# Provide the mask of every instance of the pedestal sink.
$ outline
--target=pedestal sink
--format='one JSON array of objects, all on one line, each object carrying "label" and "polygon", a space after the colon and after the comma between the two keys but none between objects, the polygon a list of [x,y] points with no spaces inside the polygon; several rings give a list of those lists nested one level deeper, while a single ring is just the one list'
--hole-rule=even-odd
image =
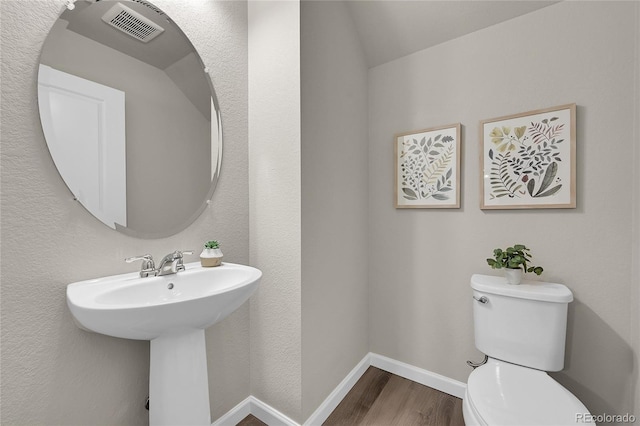
[{"label": "pedestal sink", "polygon": [[141,278],[137,272],[72,283],[67,286],[67,303],[77,323],[84,330],[127,339],[150,340],[150,425],[211,425],[210,416],[204,330],[227,316],[245,302],[255,290],[262,274],[260,270],[248,266],[226,263],[214,268],[202,268],[199,263],[185,264],[186,270],[172,275]]}]

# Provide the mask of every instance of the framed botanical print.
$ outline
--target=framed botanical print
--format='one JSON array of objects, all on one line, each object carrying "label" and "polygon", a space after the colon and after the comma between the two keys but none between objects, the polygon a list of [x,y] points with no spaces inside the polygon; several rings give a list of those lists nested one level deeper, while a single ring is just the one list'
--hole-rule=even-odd
[{"label": "framed botanical print", "polygon": [[480,158],[481,184],[481,209],[576,208],[576,170],[575,166],[576,148],[576,104],[569,104],[555,107],[481,121],[480,128],[481,154]]},{"label": "framed botanical print", "polygon": [[449,125],[397,134],[394,138],[395,180],[395,199],[394,203],[396,208],[460,208],[460,168],[461,148],[460,133],[461,124]]}]

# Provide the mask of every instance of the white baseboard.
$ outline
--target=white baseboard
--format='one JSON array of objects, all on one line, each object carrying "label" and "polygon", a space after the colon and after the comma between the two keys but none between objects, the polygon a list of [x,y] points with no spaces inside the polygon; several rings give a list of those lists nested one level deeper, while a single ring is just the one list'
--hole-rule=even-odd
[{"label": "white baseboard", "polygon": [[284,414],[254,397],[249,397],[252,399],[251,404],[251,414],[253,415],[263,422],[270,426],[300,426],[299,424]]},{"label": "white baseboard", "polygon": [[214,426],[235,426],[246,417],[251,414],[268,425],[273,426],[300,426],[299,424],[274,408],[263,402],[257,398],[249,396],[224,415],[211,424]]},{"label": "white baseboard", "polygon": [[432,388],[448,394],[462,399],[465,393],[466,384],[439,374],[410,365],[378,354],[370,353],[370,365]]},{"label": "white baseboard", "polygon": [[234,426],[236,425],[251,413],[251,399],[254,397],[250,396],[238,404],[228,412],[218,419],[212,423],[212,426]]},{"label": "white baseboard", "polygon": [[[375,367],[457,397],[463,398],[466,387],[464,383],[378,354],[368,353],[329,395],[310,417],[304,422],[303,426],[317,426],[322,424],[329,416],[364,373],[370,365]],[[289,417],[253,396],[249,396],[230,411],[211,424],[214,426],[234,426],[250,414],[270,426],[302,426]]]},{"label": "white baseboard", "polygon": [[321,425],[329,416],[357,382],[371,364],[370,361],[370,357],[371,353],[368,353],[356,366],[329,395],[310,417],[305,421],[304,426],[314,426]]}]

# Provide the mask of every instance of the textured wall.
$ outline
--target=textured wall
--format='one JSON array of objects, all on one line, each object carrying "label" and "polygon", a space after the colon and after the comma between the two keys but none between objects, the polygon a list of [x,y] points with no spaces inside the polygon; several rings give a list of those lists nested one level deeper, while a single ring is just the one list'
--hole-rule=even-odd
[{"label": "textured wall", "polygon": [[302,400],[303,418],[307,418],[368,352],[368,282],[367,277],[368,207],[367,68],[363,52],[345,3],[333,1],[303,1],[301,5],[301,75],[302,141]]},{"label": "textured wall", "polygon": [[[370,180],[370,241],[384,242],[385,262],[374,261],[381,247],[371,244],[370,256],[371,350],[465,382],[470,371],[464,361],[482,356],[474,349],[469,281],[472,272],[491,273],[484,260],[495,247],[521,242],[531,247],[536,261],[545,267],[544,279],[567,284],[574,292],[575,301],[570,305],[566,371],[553,375],[581,398],[593,413],[625,413],[631,410],[633,355],[630,325],[635,319],[629,253],[632,247],[632,182],[634,131],[639,116],[634,111],[634,63],[637,59],[637,17],[634,2],[563,2],[371,69],[369,75]],[[478,122],[483,119],[572,102],[577,103],[577,185],[578,208],[571,210],[480,211]],[[393,208],[392,134],[456,122],[463,123],[462,209],[456,210],[397,210]]]},{"label": "textured wall", "polygon": [[[148,343],[113,338],[81,331],[74,324],[66,306],[65,287],[73,281],[136,270],[138,266],[123,263],[124,257],[149,252],[159,257],[175,249],[199,249],[204,239],[217,238],[223,242],[226,261],[247,263],[249,254],[247,144],[247,27],[246,2],[207,1],[191,2],[189,9],[172,0],[158,0],[153,2],[168,13],[190,38],[210,68],[222,111],[225,136],[225,150],[221,176],[212,206],[186,230],[172,237],[158,240],[141,240],[118,234],[100,223],[75,202],[57,173],[46,147],[38,117],[36,83],[38,58],[43,41],[65,3],[61,0],[24,1],[2,0],[0,4],[2,72],[1,207],[2,252],[1,305],[2,314],[1,390],[3,424],[144,424],[149,420],[142,404],[148,393]],[[214,420],[249,394],[249,306],[245,305],[227,319],[208,330],[207,335],[212,413]]]},{"label": "textured wall", "polygon": [[260,286],[251,301],[251,394],[296,420],[301,422],[301,253],[300,117],[300,7],[298,2],[284,1],[250,1],[248,7],[249,34],[248,38],[249,64],[249,147],[250,227],[250,262],[264,273]]},{"label": "textured wall", "polygon": [[[631,264],[633,269],[632,282],[633,293],[631,299],[632,313],[631,322],[632,334],[635,338],[634,345],[634,388],[632,392],[634,399],[634,410],[637,416],[640,417],[640,297],[640,168],[634,167],[633,181],[635,186],[633,193],[634,198],[633,223],[633,248],[631,252]],[[635,64],[635,117],[640,117],[640,3],[636,3],[636,36],[635,55],[636,59]],[[640,119],[636,119],[635,131],[634,158],[634,164],[640,164]]]}]

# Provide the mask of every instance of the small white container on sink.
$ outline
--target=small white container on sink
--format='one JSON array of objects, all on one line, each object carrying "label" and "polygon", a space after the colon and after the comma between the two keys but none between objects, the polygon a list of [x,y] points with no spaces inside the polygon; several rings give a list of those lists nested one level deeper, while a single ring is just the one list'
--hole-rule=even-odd
[{"label": "small white container on sink", "polygon": [[212,240],[205,243],[203,251],[200,255],[201,265],[204,267],[215,267],[220,266],[222,262],[223,254],[220,248],[219,242],[215,240]]},{"label": "small white container on sink", "polygon": [[200,255],[201,265],[204,267],[216,267],[221,265],[222,261],[223,255],[222,251],[218,248],[214,249],[205,248]]}]

